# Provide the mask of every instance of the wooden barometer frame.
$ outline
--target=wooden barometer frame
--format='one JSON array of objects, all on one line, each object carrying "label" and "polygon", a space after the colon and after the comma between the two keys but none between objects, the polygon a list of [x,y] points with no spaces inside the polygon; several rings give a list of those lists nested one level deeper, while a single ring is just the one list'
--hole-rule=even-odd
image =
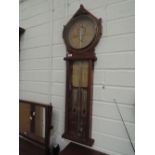
[{"label": "wooden barometer frame", "polygon": [[[64,25],[63,36],[64,42],[66,46],[67,52],[66,56],[64,59],[66,62],[66,85],[65,116],[65,131],[63,135],[64,138],[83,144],[91,146],[93,145],[94,141],[91,137],[92,115],[92,100],[93,90],[92,92],[93,81],[94,61],[98,60],[97,59],[95,53],[95,48],[101,37],[102,32],[101,19],[98,19],[88,11],[85,9],[83,5],[80,5],[80,7],[77,11],[65,26]],[[86,46],[82,48],[77,49],[71,46],[69,41],[68,40],[68,35],[72,25],[76,23],[77,19],[81,19],[79,18],[86,18],[90,20],[94,25],[95,29],[95,34],[92,39],[90,43]],[[80,98],[78,103],[77,104],[79,105],[79,110],[78,109],[78,108],[73,108],[74,109],[72,112],[73,101],[72,99],[73,89],[72,82],[73,84],[73,73],[74,63],[76,63],[77,62],[86,62],[86,71],[88,75],[87,76],[87,87],[83,89],[86,93],[86,104],[85,102],[86,107],[84,111],[82,111],[81,106],[83,106],[81,102],[82,102]],[[77,124],[76,119],[76,110],[78,114],[79,112],[81,116],[84,112],[84,117],[79,117],[83,123],[82,129],[81,134],[78,135],[78,133],[76,129]]]}]

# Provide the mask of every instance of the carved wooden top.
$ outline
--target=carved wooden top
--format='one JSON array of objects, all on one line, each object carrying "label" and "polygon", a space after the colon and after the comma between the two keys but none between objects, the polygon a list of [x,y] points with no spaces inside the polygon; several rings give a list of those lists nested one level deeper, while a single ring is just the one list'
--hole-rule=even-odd
[{"label": "carved wooden top", "polygon": [[83,54],[83,52],[87,53],[94,52],[95,47],[99,41],[100,38],[102,33],[101,19],[96,18],[96,17],[87,10],[85,9],[83,5],[80,5],[80,7],[77,11],[65,26],[64,25],[63,36],[64,40],[67,50],[68,53],[76,54],[81,55],[79,54]]}]

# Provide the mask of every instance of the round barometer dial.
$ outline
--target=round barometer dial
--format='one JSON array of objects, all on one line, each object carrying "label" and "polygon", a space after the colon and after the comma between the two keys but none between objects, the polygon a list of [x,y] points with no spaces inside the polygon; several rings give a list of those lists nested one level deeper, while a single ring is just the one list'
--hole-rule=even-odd
[{"label": "round barometer dial", "polygon": [[96,25],[94,21],[90,18],[88,16],[84,16],[80,17],[80,16],[76,18],[75,18],[73,22],[71,24],[68,30],[67,34],[66,38],[67,36],[67,41],[70,46],[75,49],[81,49],[86,47],[92,42],[95,37],[96,31]]}]

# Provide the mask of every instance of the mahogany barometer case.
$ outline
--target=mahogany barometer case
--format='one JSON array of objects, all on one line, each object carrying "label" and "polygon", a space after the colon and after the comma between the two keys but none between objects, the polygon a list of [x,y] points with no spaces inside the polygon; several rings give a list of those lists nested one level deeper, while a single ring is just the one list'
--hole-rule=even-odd
[{"label": "mahogany barometer case", "polygon": [[63,137],[68,139],[74,141],[87,145],[91,146],[94,141],[91,137],[92,110],[92,93],[93,79],[94,61],[97,59],[95,53],[95,48],[101,36],[101,19],[98,19],[84,8],[82,4],[78,10],[70,20],[64,27],[63,34],[63,38],[66,46],[67,52],[66,57],[63,59],[66,60],[66,89],[65,124],[65,131]]}]

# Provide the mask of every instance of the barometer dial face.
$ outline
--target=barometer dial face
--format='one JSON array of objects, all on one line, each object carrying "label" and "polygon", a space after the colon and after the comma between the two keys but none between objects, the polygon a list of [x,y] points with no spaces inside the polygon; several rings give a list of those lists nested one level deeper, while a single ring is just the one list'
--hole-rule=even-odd
[{"label": "barometer dial face", "polygon": [[70,46],[75,49],[81,49],[87,47],[90,43],[91,45],[91,43],[95,37],[96,31],[96,27],[97,27],[95,23],[92,19],[87,16],[80,16],[76,18],[75,19],[71,24],[68,31],[67,37],[67,41]]}]

